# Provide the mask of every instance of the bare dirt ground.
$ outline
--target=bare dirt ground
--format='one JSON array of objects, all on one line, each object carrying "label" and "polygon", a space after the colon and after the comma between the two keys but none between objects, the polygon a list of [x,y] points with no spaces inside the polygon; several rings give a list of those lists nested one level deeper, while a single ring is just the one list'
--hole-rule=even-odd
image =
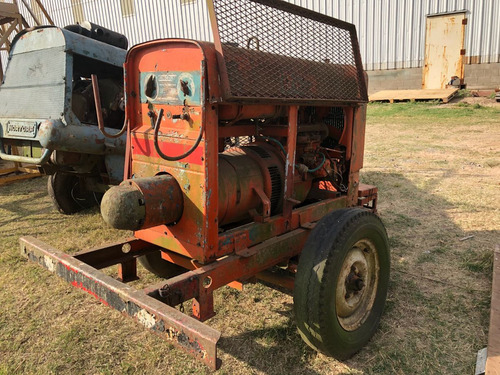
[{"label": "bare dirt ground", "polygon": [[500,109],[500,102],[498,102],[494,99],[489,97],[479,97],[469,96],[467,97],[461,97],[453,98],[449,103],[439,105],[445,108],[458,106],[460,107],[477,106],[490,107],[488,108]]},{"label": "bare dirt ground", "polygon": [[[469,374],[473,372],[477,351],[487,344],[493,248],[500,243],[500,220],[498,198],[500,175],[500,109],[465,103],[442,106],[417,103],[369,104],[363,182],[379,186],[379,213],[387,228],[392,250],[392,266],[389,296],[379,331],[365,348],[350,360],[342,363],[311,350],[300,338],[294,325],[291,297],[258,284],[249,286],[243,293],[225,287],[216,294],[216,316],[206,323],[223,332],[219,352],[224,364],[218,374]],[[56,213],[46,193],[46,177],[0,187],[0,374],[209,374],[208,369],[133,322],[19,256],[18,238],[23,235],[33,235],[61,250],[71,253],[129,236],[106,227],[96,209],[68,217]],[[144,283],[154,279],[140,269]]]}]

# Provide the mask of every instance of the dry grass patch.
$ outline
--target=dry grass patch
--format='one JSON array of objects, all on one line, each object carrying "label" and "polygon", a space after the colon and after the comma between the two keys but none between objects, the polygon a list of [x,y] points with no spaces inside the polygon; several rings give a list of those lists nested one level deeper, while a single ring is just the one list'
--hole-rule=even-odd
[{"label": "dry grass patch", "polygon": [[[369,105],[363,181],[377,185],[380,191],[379,212],[388,230],[392,251],[392,275],[387,306],[380,329],[367,347],[349,361],[342,363],[314,352],[301,341],[294,325],[291,297],[258,284],[249,286],[243,294],[225,287],[216,293],[217,315],[207,323],[223,332],[219,350],[224,364],[219,374],[451,374],[472,373],[477,350],[487,345],[492,253],[495,244],[500,242],[499,230],[500,218],[497,200],[500,177],[500,111],[496,108],[405,103]],[[207,368],[121,315],[95,301],[92,297],[72,288],[45,270],[20,258],[18,254],[18,238],[22,235],[33,235],[64,251],[71,253],[130,235],[106,228],[96,209],[68,217],[54,211],[46,194],[45,177],[2,187],[0,197],[0,374],[144,374],[209,374]],[[155,279],[139,271],[148,283]],[[475,237],[461,241],[466,235]]]}]

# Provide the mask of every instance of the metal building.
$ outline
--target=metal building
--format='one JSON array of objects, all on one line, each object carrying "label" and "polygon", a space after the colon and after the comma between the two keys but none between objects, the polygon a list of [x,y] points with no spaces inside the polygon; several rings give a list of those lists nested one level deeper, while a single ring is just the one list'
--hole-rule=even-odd
[{"label": "metal building", "polygon": [[[496,0],[299,0],[287,0],[291,3],[356,24],[363,63],[366,71],[378,71],[374,77],[385,74],[380,70],[409,69],[419,68],[409,75],[403,74],[406,80],[406,85],[417,85],[425,59],[426,43],[426,21],[430,15],[445,13],[463,12],[467,20],[462,50],[464,55],[463,64],[487,64],[491,66],[476,69],[465,67],[466,80],[469,85],[481,86],[484,82],[476,71],[488,71],[488,83],[491,83],[491,78],[500,80],[500,1]],[[201,40],[212,40],[207,8],[205,0],[41,0],[56,24],[62,26],[86,19],[111,29],[125,34],[129,39],[131,45],[153,39],[170,37],[189,38]],[[26,11],[25,18],[30,22],[33,18]],[[15,0],[0,0],[9,3]]]}]

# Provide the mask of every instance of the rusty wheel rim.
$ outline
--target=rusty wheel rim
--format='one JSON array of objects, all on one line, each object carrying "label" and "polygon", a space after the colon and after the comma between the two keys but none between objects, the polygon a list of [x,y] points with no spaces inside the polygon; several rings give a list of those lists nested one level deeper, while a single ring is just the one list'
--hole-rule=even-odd
[{"label": "rusty wheel rim", "polygon": [[336,291],[336,312],[338,321],[345,331],[353,331],[359,328],[365,321],[369,315],[373,305],[376,295],[378,282],[379,266],[378,258],[375,245],[369,239],[362,239],[355,244],[349,251],[344,259],[337,282]]}]

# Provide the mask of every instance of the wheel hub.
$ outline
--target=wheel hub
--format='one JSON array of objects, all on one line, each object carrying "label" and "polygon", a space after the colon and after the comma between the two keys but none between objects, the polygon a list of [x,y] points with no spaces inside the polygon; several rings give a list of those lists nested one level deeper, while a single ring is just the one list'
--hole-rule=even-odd
[{"label": "wheel hub", "polygon": [[371,241],[365,239],[359,241],[350,249],[345,258],[337,281],[336,294],[336,306],[337,318],[341,326],[348,331],[352,331],[360,327],[369,315],[375,299],[377,289],[379,264],[375,247]]}]

